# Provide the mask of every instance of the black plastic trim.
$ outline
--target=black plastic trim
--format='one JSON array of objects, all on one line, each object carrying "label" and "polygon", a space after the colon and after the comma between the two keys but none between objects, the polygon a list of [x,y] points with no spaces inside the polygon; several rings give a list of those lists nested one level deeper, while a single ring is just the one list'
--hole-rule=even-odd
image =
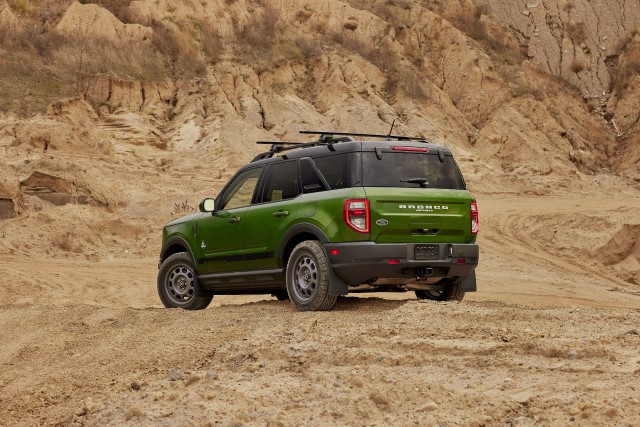
[{"label": "black plastic trim", "polygon": [[250,261],[264,259],[273,258],[274,254],[273,252],[258,252],[260,253],[240,254],[226,256],[208,257],[203,257],[198,259],[198,264],[216,263],[233,262],[245,261]]},{"label": "black plastic trim", "polygon": [[281,269],[271,269],[269,270],[259,270],[243,272],[239,272],[217,273],[197,276],[202,287],[213,290],[215,294],[244,294],[269,293],[275,290],[281,290],[286,289],[285,278],[285,272]]},{"label": "black plastic trim", "polygon": [[164,244],[161,250],[160,257],[160,263],[166,259],[166,253],[170,247],[177,244],[185,248],[190,255],[192,260],[196,260],[190,246],[185,239],[179,236],[175,236],[168,239]]},{"label": "black plastic trim", "polygon": [[278,266],[282,267],[286,264],[283,259],[285,249],[292,238],[301,233],[309,233],[315,236],[320,242],[324,244],[329,242],[329,240],[322,230],[318,227],[312,224],[306,223],[300,223],[293,226],[286,231],[282,237],[277,252],[277,258]]},{"label": "black plastic trim", "polygon": [[[399,278],[413,279],[423,271],[430,269],[434,277],[448,278],[457,281],[463,281],[475,272],[479,258],[479,248],[477,244],[457,244],[439,243],[441,258],[432,260],[415,260],[414,253],[416,244],[377,244],[373,242],[351,242],[349,243],[328,243],[324,245],[327,255],[333,249],[339,250],[339,255],[328,255],[330,265],[336,276],[348,285],[352,286],[361,284],[372,278]],[[473,281],[469,280],[463,284],[466,290],[475,287],[475,275]],[[389,264],[389,260],[397,260],[397,263]]]}]

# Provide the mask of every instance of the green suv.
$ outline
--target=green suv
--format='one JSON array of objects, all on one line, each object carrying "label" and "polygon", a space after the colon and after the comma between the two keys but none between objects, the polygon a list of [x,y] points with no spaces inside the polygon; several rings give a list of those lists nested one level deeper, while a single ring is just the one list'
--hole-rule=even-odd
[{"label": "green suv", "polygon": [[157,284],[160,299],[166,308],[205,309],[215,294],[271,294],[282,300],[287,299],[299,310],[330,310],[339,296],[352,292],[415,291],[417,298],[439,300],[462,300],[466,291],[476,291],[475,269],[480,255],[477,243],[478,213],[475,199],[467,190],[461,173],[448,148],[421,139],[398,136],[304,131],[320,135],[319,141],[311,143],[272,143],[271,149],[240,169],[215,199],[207,198],[200,203],[200,212],[171,221],[164,226]]}]

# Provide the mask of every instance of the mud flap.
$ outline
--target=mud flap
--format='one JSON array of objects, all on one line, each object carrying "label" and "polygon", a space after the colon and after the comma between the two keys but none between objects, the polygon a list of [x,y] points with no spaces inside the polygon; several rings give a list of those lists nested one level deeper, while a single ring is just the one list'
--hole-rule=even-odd
[{"label": "mud flap", "polygon": [[475,271],[472,273],[460,282],[460,289],[461,291],[470,292],[474,292],[477,290],[476,281],[476,276]]},{"label": "mud flap", "polygon": [[329,278],[329,293],[333,295],[346,295],[348,292],[348,285],[336,275],[332,268],[330,266],[329,271],[330,271]]}]

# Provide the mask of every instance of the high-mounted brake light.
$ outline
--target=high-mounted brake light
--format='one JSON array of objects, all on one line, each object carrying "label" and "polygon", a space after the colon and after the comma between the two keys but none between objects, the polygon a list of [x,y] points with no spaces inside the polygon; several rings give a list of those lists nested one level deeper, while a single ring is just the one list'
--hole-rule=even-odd
[{"label": "high-mounted brake light", "polygon": [[472,234],[476,234],[478,233],[479,225],[479,218],[478,213],[477,202],[474,201],[470,203],[471,223],[471,232]]},{"label": "high-mounted brake light", "polygon": [[429,148],[419,147],[398,146],[393,146],[391,147],[392,151],[411,152],[416,152],[425,153],[429,152]]},{"label": "high-mounted brake light", "polygon": [[361,233],[369,233],[370,229],[370,207],[368,199],[349,199],[345,201],[343,210],[344,220],[347,225],[354,230]]}]

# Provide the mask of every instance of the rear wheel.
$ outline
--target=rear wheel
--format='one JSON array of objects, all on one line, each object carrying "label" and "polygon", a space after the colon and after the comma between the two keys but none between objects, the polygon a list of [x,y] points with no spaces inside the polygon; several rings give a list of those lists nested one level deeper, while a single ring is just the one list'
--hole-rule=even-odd
[{"label": "rear wheel", "polygon": [[426,299],[438,301],[462,301],[466,293],[460,289],[460,282],[452,282],[446,283],[445,281],[444,285],[444,289],[440,291],[416,290],[415,293],[417,298],[422,299]]},{"label": "rear wheel", "polygon": [[288,294],[292,304],[296,309],[303,311],[319,311],[330,310],[336,302],[337,296],[329,294],[329,268],[326,255],[320,243],[316,241],[303,241],[295,247],[288,260],[286,278]]},{"label": "rear wheel", "polygon": [[165,307],[170,308],[181,308],[191,310],[198,310],[206,308],[212,300],[213,295],[201,288],[198,282],[192,260],[188,253],[183,252],[172,255],[166,258],[162,264],[157,279],[157,288],[160,299]]}]

